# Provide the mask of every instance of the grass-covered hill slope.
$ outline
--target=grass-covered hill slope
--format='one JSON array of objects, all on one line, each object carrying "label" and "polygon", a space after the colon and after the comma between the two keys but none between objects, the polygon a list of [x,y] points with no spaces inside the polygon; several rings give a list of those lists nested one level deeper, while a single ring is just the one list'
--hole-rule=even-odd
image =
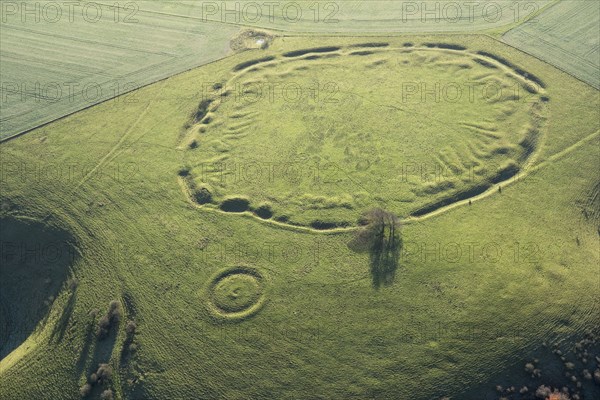
[{"label": "grass-covered hill slope", "polygon": [[[0,361],[0,398],[75,399],[92,373],[102,376],[91,388],[90,399],[110,388],[119,397],[133,399],[246,398],[372,398],[429,399],[455,395],[492,378],[546,341],[565,340],[598,324],[598,218],[587,210],[597,194],[598,91],[551,67],[486,36],[454,36],[377,37],[397,49],[410,42],[420,49],[428,43],[451,43],[471,53],[485,52],[531,74],[544,83],[545,117],[534,157],[514,176],[468,202],[408,221],[402,231],[403,244],[393,282],[374,288],[369,255],[348,248],[354,231],[320,231],[256,218],[252,213],[227,213],[189,201],[180,170],[201,155],[204,137],[217,140],[217,132],[198,133],[198,149],[190,149],[186,141],[209,85],[228,81],[240,63],[314,47],[349,47],[366,42],[364,38],[287,38],[275,41],[270,49],[245,53],[174,77],[136,92],[136,103],[110,101],[1,145],[2,165],[2,222],[28,216],[44,232],[55,229],[65,233],[60,240],[76,250],[68,266],[73,272],[53,281],[60,289],[34,330],[13,352]],[[251,151],[271,145],[261,132],[248,132],[244,140]],[[331,215],[358,218],[363,209],[332,207]],[[297,148],[292,140],[276,144],[290,153]],[[424,104],[421,111],[444,110],[444,104]],[[2,235],[2,242],[25,242],[25,238]],[[346,118],[367,117],[341,107]],[[18,300],[35,306],[36,296],[21,296]],[[354,82],[364,78],[360,73],[346,67]],[[436,140],[450,140],[432,133],[430,146],[436,150]],[[265,195],[293,188],[265,187]],[[392,90],[385,88],[388,103],[398,101]],[[104,362],[112,367],[112,377],[106,379],[103,366]],[[455,82],[450,76],[440,74],[439,84]],[[288,112],[292,122],[301,111],[291,107]],[[329,118],[334,109],[324,107],[323,122]],[[369,56],[355,56],[360,69]],[[51,239],[41,232],[37,240],[42,244]],[[339,87],[351,85],[339,74]],[[315,119],[315,131],[327,132]],[[72,285],[59,283],[70,278],[78,280]],[[390,111],[370,106],[382,115]],[[409,147],[412,138],[401,132]],[[234,154],[246,156],[241,147]],[[302,74],[299,84],[310,78]]]}]

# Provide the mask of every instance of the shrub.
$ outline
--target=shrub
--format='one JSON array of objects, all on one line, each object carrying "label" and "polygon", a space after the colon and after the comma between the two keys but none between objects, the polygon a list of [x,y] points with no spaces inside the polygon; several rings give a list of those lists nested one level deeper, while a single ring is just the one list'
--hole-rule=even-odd
[{"label": "shrub", "polygon": [[181,177],[185,177],[189,176],[191,168],[189,167],[183,167],[179,169],[178,174]]},{"label": "shrub", "polygon": [[112,311],[110,316],[111,320],[111,323],[117,323],[120,321],[121,317],[121,312],[120,308],[116,308],[116,309]]},{"label": "shrub", "polygon": [[113,324],[118,323],[121,317],[120,302],[114,300],[109,303],[109,309],[106,315],[103,316],[98,322],[96,333],[99,340],[104,339],[108,335]]},{"label": "shrub", "polygon": [[220,206],[221,210],[228,212],[244,212],[248,210],[249,206],[249,200],[244,198],[239,197],[230,198],[226,199],[222,202]]},{"label": "shrub", "polygon": [[79,284],[79,282],[76,278],[72,278],[67,281],[67,286],[68,286],[70,291],[73,292],[76,290]]},{"label": "shrub", "polygon": [[99,339],[103,339],[107,336],[110,329],[110,321],[109,317],[105,314],[98,322],[97,330],[96,333]]},{"label": "shrub", "polygon": [[535,394],[537,398],[542,399],[547,399],[552,393],[552,391],[550,387],[546,387],[545,385],[540,385],[536,390]]},{"label": "shrub", "polygon": [[102,383],[109,381],[111,379],[113,371],[111,365],[100,363],[98,369],[96,373],[99,382]]},{"label": "shrub", "polygon": [[194,192],[194,197],[197,203],[201,205],[211,203],[212,201],[212,195],[208,189],[204,188],[200,188]]},{"label": "shrub", "polygon": [[316,220],[311,222],[310,226],[314,229],[321,230],[326,230],[333,229],[339,226],[336,222],[325,221],[321,220]]},{"label": "shrub", "polygon": [[88,382],[80,387],[80,396],[83,398],[87,397],[91,392],[92,388],[92,387]]},{"label": "shrub", "polygon": [[273,216],[273,212],[270,205],[266,203],[265,203],[263,204],[262,204],[257,208],[254,211],[257,216],[263,219],[269,219]]},{"label": "shrub", "polygon": [[127,322],[126,329],[126,333],[130,336],[131,336],[136,333],[135,332],[137,328],[137,326],[135,322],[130,320]]},{"label": "shrub", "polygon": [[208,110],[212,102],[212,100],[208,99],[204,99],[199,105],[194,117],[195,122],[198,122],[202,120],[208,114]]},{"label": "shrub", "polygon": [[575,367],[574,363],[570,362],[566,362],[568,363],[565,363],[565,368],[568,370],[573,370]]},{"label": "shrub", "polygon": [[289,222],[290,219],[289,216],[285,215],[281,215],[281,216],[276,217],[276,220],[280,222],[285,223]]},{"label": "shrub", "polygon": [[533,373],[534,369],[535,371],[535,366],[531,363],[527,363],[525,366],[525,371],[529,373]]},{"label": "shrub", "polygon": [[101,400],[113,400],[114,398],[113,393],[111,389],[105,389],[107,390],[103,391],[100,397]]},{"label": "shrub", "polygon": [[[110,365],[103,363],[99,363],[96,372],[90,374],[88,381],[88,383],[84,384],[80,389],[80,393],[82,397],[87,397],[91,392],[94,385],[99,384],[101,385],[109,383],[113,373],[113,369]],[[113,399],[113,395],[112,390],[108,389],[101,394],[101,399]]]}]

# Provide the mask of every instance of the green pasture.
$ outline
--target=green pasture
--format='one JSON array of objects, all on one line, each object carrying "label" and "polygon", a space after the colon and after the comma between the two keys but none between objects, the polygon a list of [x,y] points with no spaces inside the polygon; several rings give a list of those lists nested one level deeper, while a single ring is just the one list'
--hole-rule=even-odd
[{"label": "green pasture", "polygon": [[[489,37],[477,35],[408,35],[400,37],[340,38],[279,38],[266,50],[252,50],[173,77],[135,91],[136,102],[109,101],[1,144],[2,257],[13,254],[3,273],[16,284],[25,267],[13,245],[59,241],[73,257],[55,259],[39,250],[44,287],[24,283],[2,297],[0,323],[9,328],[12,352],[0,361],[0,398],[73,399],[100,363],[109,363],[115,372],[107,384],[118,398],[141,399],[225,398],[421,399],[464,398],[467,389],[489,381],[545,341],[560,341],[598,325],[598,189],[599,101],[596,89],[545,63]],[[402,232],[403,244],[391,284],[375,286],[368,254],[350,249],[354,230],[317,231],[306,226],[317,216],[354,223],[363,211],[381,203],[403,217],[435,199],[486,181],[489,175],[479,174],[472,183],[456,172],[447,174],[456,187],[426,197],[429,182],[410,173],[406,182],[397,182],[398,164],[408,157],[420,163],[446,162],[449,170],[471,162],[483,169],[514,163],[520,172],[490,183],[489,190],[406,220]],[[307,183],[280,179],[262,184],[221,182],[199,173],[199,165],[223,159],[260,160],[262,156],[293,165],[304,157],[321,157],[351,170],[313,192]],[[515,82],[538,91],[526,91],[528,101],[403,102],[399,85],[416,81],[463,84],[496,80],[502,88]],[[307,84],[337,82],[337,106],[305,99],[299,105],[278,99],[250,104],[230,99],[201,104],[242,82]],[[275,217],[265,221],[250,212],[233,213],[195,202],[189,193],[206,183],[216,199],[246,196],[254,211],[263,202],[271,202]],[[93,332],[114,299],[123,315],[102,341]],[[538,134],[531,153],[521,156],[526,131],[533,126]],[[355,180],[374,195],[357,202]],[[288,56],[283,54],[324,47],[340,49]],[[11,327],[24,314],[32,317],[34,325]],[[318,195],[331,205],[317,214]],[[298,226],[274,219],[286,213]],[[134,336],[126,330],[129,319],[137,325]],[[364,43],[387,42],[387,47],[364,47]],[[485,141],[483,131],[494,132],[499,137]],[[97,384],[89,398],[99,398],[101,387]],[[360,162],[372,166],[364,171],[355,167]]]},{"label": "green pasture", "polygon": [[[209,193],[212,201],[195,199],[227,210],[240,211],[268,206],[270,214],[262,216],[293,224],[320,226],[352,226],[361,210],[380,206],[402,216],[419,215],[460,198],[470,197],[471,191],[480,191],[517,173],[534,157],[545,130],[547,103],[550,99],[545,93],[545,83],[530,73],[484,51],[469,51],[449,40],[438,42],[402,43],[398,46],[381,40],[344,47],[319,47],[293,53],[283,53],[238,64],[223,81],[207,82],[202,103],[182,141],[182,148],[186,149],[184,169],[193,197]],[[249,203],[236,207],[234,201]]]}]

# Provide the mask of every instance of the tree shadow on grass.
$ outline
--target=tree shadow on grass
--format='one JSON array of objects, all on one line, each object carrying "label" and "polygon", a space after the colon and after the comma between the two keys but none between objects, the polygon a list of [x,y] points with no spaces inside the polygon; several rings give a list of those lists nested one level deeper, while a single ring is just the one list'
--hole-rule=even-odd
[{"label": "tree shadow on grass", "polygon": [[78,360],[76,364],[76,369],[79,375],[84,371],[90,350],[91,347],[94,341],[94,332],[95,324],[93,320],[88,322],[87,326],[85,339],[83,343],[85,343],[80,353]]},{"label": "tree shadow on grass", "polygon": [[69,324],[69,320],[73,312],[76,301],[76,291],[71,291],[68,302],[62,311],[61,315],[53,330],[51,334],[51,340],[56,339],[57,342],[63,341],[62,340]]},{"label": "tree shadow on grass", "polygon": [[399,264],[401,247],[402,247],[402,240],[397,235],[389,239],[385,237],[379,236],[374,240],[370,250],[370,269],[373,286],[377,289],[383,286],[390,286],[394,281]]},{"label": "tree shadow on grass", "polygon": [[348,243],[348,247],[352,250],[359,253],[369,252],[370,270],[374,289],[378,289],[382,286],[388,286],[393,283],[400,263],[400,254],[402,247],[402,241],[400,233],[401,224],[396,216],[382,209],[373,209],[363,214],[359,220],[359,228],[356,232],[353,239]]}]

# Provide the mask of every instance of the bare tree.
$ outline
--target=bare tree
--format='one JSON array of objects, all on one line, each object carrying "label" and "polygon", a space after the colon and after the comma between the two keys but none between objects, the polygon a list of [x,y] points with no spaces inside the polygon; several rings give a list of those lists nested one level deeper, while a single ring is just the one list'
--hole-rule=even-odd
[{"label": "bare tree", "polygon": [[359,233],[360,237],[365,237],[372,243],[376,241],[381,243],[383,245],[389,245],[393,244],[400,228],[400,223],[398,217],[392,213],[379,208],[378,208],[367,211],[361,218],[359,222],[364,227]]}]

